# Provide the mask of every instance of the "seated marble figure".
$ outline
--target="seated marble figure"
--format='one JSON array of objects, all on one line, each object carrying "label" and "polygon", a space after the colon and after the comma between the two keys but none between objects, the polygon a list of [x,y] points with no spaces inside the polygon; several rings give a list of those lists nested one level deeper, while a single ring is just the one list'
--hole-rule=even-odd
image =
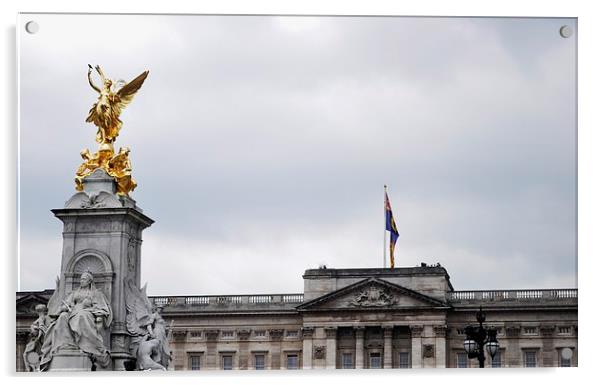
[{"label": "seated marble figure", "polygon": [[57,309],[52,309],[49,304],[49,315],[55,319],[48,328],[42,349],[42,355],[39,366],[43,370],[47,370],[53,358],[58,352],[66,350],[78,350],[88,355],[93,362],[103,367],[109,366],[111,359],[102,337],[102,330],[110,326],[112,319],[111,307],[102,291],[95,287],[92,274],[88,271],[82,274],[80,280],[80,287],[72,292],[59,302]]}]

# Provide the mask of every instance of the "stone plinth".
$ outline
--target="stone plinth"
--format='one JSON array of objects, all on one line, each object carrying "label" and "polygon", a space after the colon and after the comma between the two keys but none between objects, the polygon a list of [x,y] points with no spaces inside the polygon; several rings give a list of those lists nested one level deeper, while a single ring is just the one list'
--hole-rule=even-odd
[{"label": "stone plinth", "polygon": [[104,333],[103,337],[106,348],[110,350],[113,361],[113,370],[125,370],[124,362],[133,358],[129,348],[129,336],[126,329],[125,279],[132,279],[136,286],[140,287],[142,231],[153,223],[152,219],[144,215],[131,198],[116,195],[115,181],[103,169],[98,169],[83,180],[84,191],[77,193],[65,203],[65,208],[52,210],[55,216],[63,222],[63,243],[59,292],[62,299],[78,287],[81,274],[88,270],[93,274],[95,286],[104,293],[112,308],[113,318],[111,325]]},{"label": "stone plinth", "polygon": [[49,371],[58,372],[90,371],[92,370],[92,363],[88,355],[78,350],[65,350],[54,353],[50,364]]}]

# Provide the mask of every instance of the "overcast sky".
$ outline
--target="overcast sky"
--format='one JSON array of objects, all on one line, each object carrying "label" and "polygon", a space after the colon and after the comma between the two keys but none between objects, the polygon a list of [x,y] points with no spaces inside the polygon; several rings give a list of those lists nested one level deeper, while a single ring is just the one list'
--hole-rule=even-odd
[{"label": "overcast sky", "polygon": [[130,80],[147,68],[151,73],[131,105],[122,113],[123,127],[115,146],[130,146],[135,180],[140,184],[131,195],[156,223],[143,233],[142,278],[152,295],[303,292],[302,271],[323,264],[333,268],[383,267],[383,186],[386,182],[400,236],[396,250],[397,267],[440,262],[448,271],[455,289],[488,289],[576,287],[576,35],[565,39],[558,32],[563,24],[576,29],[575,19],[539,19],[350,17],[149,16],[24,15],[21,22],[35,19],[41,28],[37,34],[20,34],[20,290],[50,289],[60,269],[62,224],[49,210],[62,207],[74,192],[73,179],[83,147],[96,151],[95,126],[84,121],[97,96],[86,81],[87,63],[100,64],[110,78]]}]

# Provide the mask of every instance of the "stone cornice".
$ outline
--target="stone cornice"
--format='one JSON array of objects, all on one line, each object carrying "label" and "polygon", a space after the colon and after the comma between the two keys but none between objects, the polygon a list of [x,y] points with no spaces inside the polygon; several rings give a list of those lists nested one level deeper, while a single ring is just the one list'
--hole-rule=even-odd
[{"label": "stone cornice", "polygon": [[448,330],[446,325],[436,325],[432,327],[434,328],[433,329],[436,337],[446,337],[447,335],[447,330]]},{"label": "stone cornice", "polygon": [[315,329],[314,327],[303,327],[302,330],[302,334],[303,338],[309,338],[313,337]]},{"label": "stone cornice", "polygon": [[205,331],[204,335],[205,333],[206,340],[212,342],[217,341],[219,334],[219,330],[217,329],[210,329]]},{"label": "stone cornice", "polygon": [[412,338],[414,338],[421,337],[424,329],[424,326],[422,325],[410,325],[410,329]]},{"label": "stone cornice", "polygon": [[239,339],[243,341],[247,341],[248,340],[251,333],[252,332],[248,329],[239,329],[241,330],[237,330],[237,335]]},{"label": "stone cornice", "polygon": [[336,338],[337,334],[337,327],[326,327],[324,328],[326,336],[327,339],[331,339]]},{"label": "stone cornice", "polygon": [[282,340],[284,331],[284,329],[270,329],[269,332],[269,336],[271,341],[278,341]]}]

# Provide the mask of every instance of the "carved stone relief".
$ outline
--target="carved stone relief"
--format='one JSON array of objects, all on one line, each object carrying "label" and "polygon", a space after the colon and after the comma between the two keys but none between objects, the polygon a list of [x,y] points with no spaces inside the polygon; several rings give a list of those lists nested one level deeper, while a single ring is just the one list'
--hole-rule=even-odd
[{"label": "carved stone relief", "polygon": [[324,359],[325,357],[326,346],[315,346],[314,349],[313,354],[313,358],[316,359]]},{"label": "carved stone relief", "polygon": [[372,285],[367,288],[363,290],[352,299],[349,304],[356,307],[375,307],[390,306],[397,303],[397,299],[391,294],[389,290],[383,287],[379,287],[375,285]]},{"label": "carved stone relief", "polygon": [[105,272],[104,263],[97,257],[93,255],[86,255],[77,261],[73,268],[73,273],[81,274],[86,271],[90,271],[91,273],[96,274]]},{"label": "carved stone relief", "polygon": [[134,239],[130,238],[128,242],[127,259],[127,266],[128,272],[127,274],[132,277],[134,276],[136,269],[136,242]]},{"label": "carved stone relief", "polygon": [[427,344],[423,345],[423,357],[427,358],[431,358],[434,357],[434,345],[430,344]]}]

